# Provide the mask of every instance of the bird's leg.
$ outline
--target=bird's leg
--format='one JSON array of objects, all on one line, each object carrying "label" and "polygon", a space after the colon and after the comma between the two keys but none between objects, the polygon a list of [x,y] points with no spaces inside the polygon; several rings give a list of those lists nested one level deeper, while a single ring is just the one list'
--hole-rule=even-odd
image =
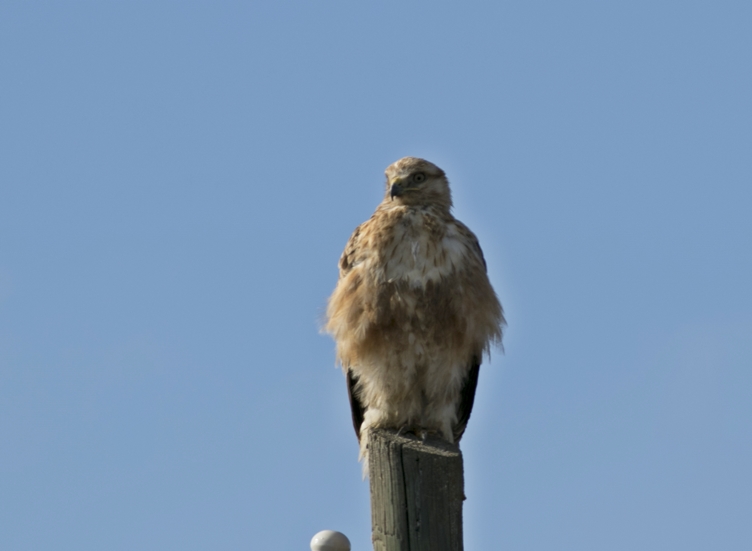
[{"label": "bird's leg", "polygon": [[404,425],[399,428],[397,432],[397,436],[408,436],[412,435],[412,436],[417,438],[419,429],[411,425]]},{"label": "bird's leg", "polygon": [[411,431],[410,427],[406,426],[401,426],[397,431],[397,436],[401,436],[401,435],[409,433]]},{"label": "bird's leg", "polygon": [[430,438],[435,438],[443,440],[446,440],[442,432],[438,430],[434,429],[420,429],[420,437],[424,444],[426,440]]},{"label": "bird's leg", "polygon": [[413,438],[418,439],[425,443],[427,439],[432,438],[430,437],[443,439],[443,435],[440,431],[433,429],[428,429],[418,425],[405,425],[398,430],[398,435],[412,436]]}]

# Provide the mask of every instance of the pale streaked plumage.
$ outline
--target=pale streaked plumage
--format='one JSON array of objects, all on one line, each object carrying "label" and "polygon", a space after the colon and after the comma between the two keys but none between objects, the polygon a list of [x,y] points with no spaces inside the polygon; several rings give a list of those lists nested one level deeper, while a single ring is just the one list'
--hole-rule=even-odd
[{"label": "pale streaked plumage", "polygon": [[407,156],[386,168],[387,188],[385,197],[371,218],[354,231],[340,259],[340,278],[328,304],[326,329],[336,340],[338,358],[347,376],[355,428],[361,443],[361,457],[366,456],[368,428],[379,427],[438,433],[450,442],[458,441],[466,427],[473,401],[479,366],[483,355],[493,342],[500,342],[504,320],[502,309],[488,279],[483,255],[475,235],[450,213],[452,203],[448,182],[443,171],[428,161]]}]

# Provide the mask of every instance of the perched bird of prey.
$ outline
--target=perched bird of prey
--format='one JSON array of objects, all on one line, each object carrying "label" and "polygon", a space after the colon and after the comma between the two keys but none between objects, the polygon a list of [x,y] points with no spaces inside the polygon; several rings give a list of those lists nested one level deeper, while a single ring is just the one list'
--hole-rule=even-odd
[{"label": "perched bird of prey", "polygon": [[406,157],[386,168],[386,195],[370,219],[355,229],[339,261],[339,281],[328,303],[326,329],[336,340],[338,360],[345,371],[355,431],[360,442],[361,460],[367,455],[368,428],[391,428],[422,435],[434,432],[449,442],[458,442],[464,432],[472,409],[482,356],[494,342],[500,342],[505,323],[501,306],[487,276],[485,260],[476,236],[451,214],[452,203],[448,180],[440,168],[422,158]]}]

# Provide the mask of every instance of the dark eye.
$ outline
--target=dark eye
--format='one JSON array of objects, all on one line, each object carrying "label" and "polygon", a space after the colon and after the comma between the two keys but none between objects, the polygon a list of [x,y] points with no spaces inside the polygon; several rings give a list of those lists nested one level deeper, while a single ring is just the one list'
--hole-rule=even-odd
[{"label": "dark eye", "polygon": [[424,182],[426,178],[426,177],[424,173],[417,173],[413,175],[412,180],[413,182],[418,184]]}]

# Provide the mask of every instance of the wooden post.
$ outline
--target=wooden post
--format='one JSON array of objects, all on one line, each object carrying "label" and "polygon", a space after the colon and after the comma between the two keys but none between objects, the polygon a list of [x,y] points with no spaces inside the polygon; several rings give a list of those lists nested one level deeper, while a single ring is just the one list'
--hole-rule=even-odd
[{"label": "wooden post", "polygon": [[394,431],[375,429],[370,431],[368,451],[372,517],[372,538],[375,551],[463,551],[462,506],[464,495],[463,463],[460,448],[437,437],[428,437],[425,441],[413,436],[399,435]]}]

